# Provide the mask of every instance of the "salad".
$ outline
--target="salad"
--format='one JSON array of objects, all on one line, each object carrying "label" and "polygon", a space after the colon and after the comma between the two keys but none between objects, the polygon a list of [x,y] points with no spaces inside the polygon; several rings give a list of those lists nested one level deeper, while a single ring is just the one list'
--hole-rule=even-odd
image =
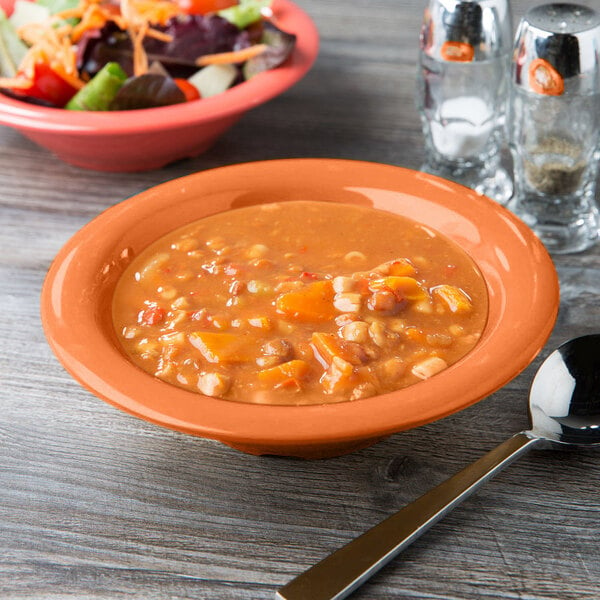
[{"label": "salad", "polygon": [[126,110],[164,106],[210,97],[283,63],[295,48],[296,36],[279,29],[274,22],[269,0],[15,0],[0,0],[0,91],[8,96],[32,103],[70,110]]}]

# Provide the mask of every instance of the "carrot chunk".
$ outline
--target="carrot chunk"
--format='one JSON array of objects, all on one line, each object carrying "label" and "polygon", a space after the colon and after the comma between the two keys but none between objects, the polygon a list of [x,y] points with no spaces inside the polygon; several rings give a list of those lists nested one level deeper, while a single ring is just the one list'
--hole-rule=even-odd
[{"label": "carrot chunk", "polygon": [[222,363],[245,362],[252,360],[252,348],[254,344],[246,338],[236,334],[221,332],[194,332],[189,335],[189,339],[191,344],[200,351],[203,356],[208,362],[215,363]]},{"label": "carrot chunk", "polygon": [[331,365],[336,357],[353,365],[359,365],[363,363],[359,345],[339,339],[336,335],[327,333],[318,332],[314,332],[311,337],[311,344],[314,350],[323,362],[327,365]]},{"label": "carrot chunk", "polygon": [[258,371],[258,378],[262,383],[270,385],[274,387],[283,387],[287,386],[289,381],[298,382],[307,376],[310,368],[306,361],[298,359],[294,359],[269,368]]},{"label": "carrot chunk", "polygon": [[334,296],[333,286],[331,280],[322,280],[313,282],[299,289],[281,294],[276,300],[276,308],[277,312],[288,318],[299,321],[310,322],[314,322],[327,321],[333,319],[338,313],[333,304]]},{"label": "carrot chunk", "polygon": [[343,393],[354,386],[356,378],[353,366],[348,362],[336,356],[330,366],[323,374],[319,380],[326,394],[332,394]]},{"label": "carrot chunk", "polygon": [[397,259],[389,263],[389,275],[394,276],[399,276],[403,277],[408,276],[413,276],[416,274],[416,270],[412,263],[406,259],[400,258],[402,259]]},{"label": "carrot chunk", "polygon": [[442,301],[442,302],[449,311],[453,313],[462,313],[469,312],[472,308],[472,304],[470,299],[466,293],[458,287],[449,285],[438,285],[433,290],[433,296]]}]

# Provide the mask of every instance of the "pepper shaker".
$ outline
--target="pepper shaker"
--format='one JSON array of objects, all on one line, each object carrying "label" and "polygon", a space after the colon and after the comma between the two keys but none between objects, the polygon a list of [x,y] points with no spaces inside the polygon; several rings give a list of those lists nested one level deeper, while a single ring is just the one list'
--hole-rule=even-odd
[{"label": "pepper shaker", "polygon": [[420,38],[420,47],[417,77],[417,105],[421,118],[425,142],[425,160],[422,170],[463,184],[504,204],[510,199],[513,190],[512,179],[501,166],[501,151],[506,140],[505,119],[508,96],[508,79],[513,38],[511,16],[508,0],[429,0],[424,15]]},{"label": "pepper shaker", "polygon": [[594,244],[599,236],[600,218],[595,196],[600,146],[600,13],[588,7],[574,4],[557,3],[533,7],[523,18],[517,30],[512,67],[510,114],[510,143],[515,175],[515,194],[508,207],[531,227],[552,254],[582,251]]}]

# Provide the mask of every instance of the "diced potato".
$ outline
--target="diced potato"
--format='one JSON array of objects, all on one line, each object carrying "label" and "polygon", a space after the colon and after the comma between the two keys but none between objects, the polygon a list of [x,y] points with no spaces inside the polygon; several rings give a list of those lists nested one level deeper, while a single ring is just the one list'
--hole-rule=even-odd
[{"label": "diced potato", "polygon": [[191,344],[200,351],[203,356],[208,362],[215,363],[221,363],[244,362],[252,360],[253,356],[253,342],[244,337],[237,334],[225,332],[194,332],[189,335],[189,339]]},{"label": "diced potato", "polygon": [[344,292],[353,292],[356,288],[357,282],[352,277],[342,276],[336,276],[332,281],[334,291],[338,294]]},{"label": "diced potato", "polygon": [[231,381],[230,377],[221,373],[211,372],[200,374],[198,379],[197,386],[200,392],[208,396],[215,397],[220,397],[227,393],[231,385]]},{"label": "diced potato", "polygon": [[288,292],[281,295],[276,299],[276,308],[277,312],[290,319],[307,322],[318,322],[331,320],[336,316],[337,312],[333,304],[334,294],[332,283],[330,280],[322,280],[313,282],[300,289]]},{"label": "diced potato", "polygon": [[329,394],[339,393],[347,389],[353,385],[352,378],[353,380],[354,370],[352,364],[344,360],[338,356],[335,356],[326,372],[321,377],[320,382],[325,392]]},{"label": "diced potato", "polygon": [[446,309],[455,314],[470,312],[472,309],[472,304],[468,295],[458,287],[450,285],[440,285],[435,287],[432,291],[435,298],[440,300]]},{"label": "diced potato", "polygon": [[362,297],[360,293],[346,292],[336,293],[334,297],[333,304],[338,311],[345,313],[357,313],[360,311],[362,303]]},{"label": "diced potato", "polygon": [[427,379],[444,370],[448,367],[447,363],[442,358],[435,356],[431,356],[417,363],[412,367],[411,372],[420,379]]}]

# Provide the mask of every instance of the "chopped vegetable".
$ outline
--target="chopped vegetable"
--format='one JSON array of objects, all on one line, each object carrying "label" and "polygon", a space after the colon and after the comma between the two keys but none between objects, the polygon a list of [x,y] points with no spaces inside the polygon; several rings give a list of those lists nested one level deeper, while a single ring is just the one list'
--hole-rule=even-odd
[{"label": "chopped vegetable", "polygon": [[197,87],[187,80],[182,78],[176,78],[172,80],[182,92],[187,102],[200,99],[201,96]]},{"label": "chopped vegetable", "polygon": [[22,42],[13,26],[7,18],[3,11],[0,10],[0,77],[12,78],[16,76],[19,65],[24,58],[27,52],[27,46]]},{"label": "chopped vegetable", "polygon": [[308,284],[297,290],[288,292],[281,295],[276,299],[276,310],[287,318],[299,321],[303,321],[316,322],[329,320],[336,316],[337,312],[333,304],[334,296],[333,286],[331,280],[322,280]]},{"label": "chopped vegetable", "polygon": [[412,277],[416,275],[417,271],[413,264],[409,261],[405,259],[398,259],[386,264],[389,268],[388,274],[392,276],[407,276]]},{"label": "chopped vegetable", "polygon": [[244,29],[250,25],[258,21],[262,18],[262,11],[270,7],[272,0],[240,0],[239,4],[230,7],[218,12],[219,16],[223,17],[240,29]]},{"label": "chopped vegetable", "polygon": [[35,2],[31,2],[26,0],[17,0],[14,5],[14,8],[12,14],[9,19],[15,29],[34,23],[40,24],[46,22],[50,15],[49,9]]},{"label": "chopped vegetable", "polygon": [[192,345],[199,350],[204,358],[211,363],[221,363],[244,362],[248,361],[252,359],[252,353],[243,337],[236,334],[224,332],[197,332],[190,334],[189,339]]},{"label": "chopped vegetable", "polygon": [[183,13],[190,14],[206,14],[228,8],[236,4],[238,0],[175,0]]},{"label": "chopped vegetable", "polygon": [[448,310],[453,313],[462,313],[470,311],[472,309],[472,305],[471,301],[464,291],[455,286],[449,285],[439,285],[434,288],[432,292],[435,297],[441,300]]},{"label": "chopped vegetable", "polygon": [[263,34],[260,42],[266,49],[245,62],[243,69],[244,77],[248,80],[261,72],[275,68],[282,64],[291,53],[296,42],[296,36],[285,32],[275,27],[272,23],[266,22],[264,25]]},{"label": "chopped vegetable", "polygon": [[240,50],[233,51],[201,56],[196,61],[197,66],[206,66],[212,64],[231,64],[242,63],[263,53],[267,50],[266,44],[259,44]]},{"label": "chopped vegetable", "polygon": [[185,93],[180,89],[172,78],[156,74],[146,73],[146,74],[128,79],[120,88],[109,105],[110,110],[125,110],[166,106],[186,102]]},{"label": "chopped vegetable", "polygon": [[318,356],[326,365],[331,365],[336,357],[354,365],[358,365],[362,363],[361,356],[357,350],[358,345],[344,340],[335,335],[327,333],[316,332],[311,335],[311,343]]},{"label": "chopped vegetable", "polygon": [[262,384],[267,384],[273,387],[285,385],[292,381],[299,384],[304,377],[310,372],[310,366],[305,360],[295,359],[266,369],[260,370],[257,375]]},{"label": "chopped vegetable", "polygon": [[21,73],[17,73],[16,77],[11,80],[4,80],[0,79],[0,88],[8,82],[17,96],[24,98],[34,98],[52,105],[63,106],[73,97],[78,90],[79,86],[79,82],[71,78],[67,75],[56,70],[46,63],[35,63],[32,67],[32,77],[30,78]]},{"label": "chopped vegetable", "polygon": [[201,98],[207,98],[221,93],[230,87],[237,76],[238,72],[235,66],[230,64],[213,64],[201,69],[195,74],[191,76],[188,80],[198,91]]},{"label": "chopped vegetable", "polygon": [[73,96],[70,101],[66,104],[65,108],[69,110],[82,110],[99,111],[108,110],[117,93],[121,88],[128,77],[118,63],[107,63],[96,75],[93,79]]}]

